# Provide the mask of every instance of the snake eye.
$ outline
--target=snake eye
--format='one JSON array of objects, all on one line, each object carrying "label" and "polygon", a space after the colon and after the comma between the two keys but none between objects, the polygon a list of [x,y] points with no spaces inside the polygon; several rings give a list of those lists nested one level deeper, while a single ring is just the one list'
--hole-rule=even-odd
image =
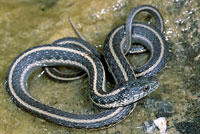
[{"label": "snake eye", "polygon": [[144,87],[144,91],[146,91],[150,89],[150,86],[148,85]]}]

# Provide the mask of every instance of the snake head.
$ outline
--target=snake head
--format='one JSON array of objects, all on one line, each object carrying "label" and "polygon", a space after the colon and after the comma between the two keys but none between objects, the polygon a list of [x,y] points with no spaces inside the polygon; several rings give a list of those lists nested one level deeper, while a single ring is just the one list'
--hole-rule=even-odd
[{"label": "snake head", "polygon": [[142,98],[151,93],[157,89],[159,85],[159,83],[157,79],[153,77],[142,77],[140,78],[128,81],[127,84],[127,88],[129,88],[129,92],[130,96],[129,97],[129,101],[135,102]]},{"label": "snake head", "polygon": [[123,90],[123,92],[120,98],[124,101],[120,101],[121,106],[129,105],[129,104],[133,103],[146,96],[157,89],[159,85],[159,83],[157,79],[152,77],[141,77],[137,79],[130,80],[124,83],[121,83],[119,87],[126,87],[126,90]]}]

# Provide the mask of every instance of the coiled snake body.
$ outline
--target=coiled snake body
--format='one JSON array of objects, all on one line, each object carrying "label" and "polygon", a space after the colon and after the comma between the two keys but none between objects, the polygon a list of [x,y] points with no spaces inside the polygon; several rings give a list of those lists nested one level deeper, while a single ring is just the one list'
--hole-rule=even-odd
[{"label": "coiled snake body", "polygon": [[[48,45],[43,45],[31,48],[19,55],[10,66],[7,76],[6,84],[6,88],[13,101],[21,108],[31,113],[54,123],[65,126],[75,128],[82,128],[93,129],[105,127],[115,124],[125,118],[133,110],[136,105],[137,101],[155,90],[158,86],[158,82],[155,78],[143,76],[152,76],[159,72],[164,67],[167,60],[168,52],[167,44],[160,30],[154,27],[145,24],[128,22],[131,23],[131,43],[139,43],[147,47],[151,51],[151,56],[148,62],[140,68],[133,70],[125,56],[125,54],[128,50],[129,47],[123,48],[126,39],[125,32],[125,25],[121,25],[111,31],[106,40],[104,50],[105,59],[114,78],[116,83],[118,86],[110,92],[106,92],[105,84],[106,82],[104,68],[100,60],[94,55],[92,50],[86,50],[88,45],[90,47],[89,43],[81,39],[75,38],[65,38]],[[47,66],[76,66],[87,72],[90,80],[90,96],[93,102],[100,107],[109,108],[102,112],[94,115],[80,115],[67,112],[43,104],[32,97],[27,90],[27,81],[29,76],[35,69]]]}]

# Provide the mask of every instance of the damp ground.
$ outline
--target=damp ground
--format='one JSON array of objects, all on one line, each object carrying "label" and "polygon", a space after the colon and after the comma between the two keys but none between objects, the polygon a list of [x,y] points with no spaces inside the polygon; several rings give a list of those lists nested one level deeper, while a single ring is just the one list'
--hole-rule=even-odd
[{"label": "damp ground", "polygon": [[[165,117],[167,124],[167,134],[200,134],[200,53],[200,0],[172,0],[168,1],[164,0],[157,1],[151,0],[108,0],[104,1],[96,0],[66,0],[20,0],[10,1],[0,0],[0,134],[95,134],[144,134],[148,133],[155,134],[159,134],[159,130],[155,128],[148,132],[148,124],[151,124],[156,119],[160,117]],[[34,46],[51,43],[56,40],[65,37],[77,37],[68,21],[68,16],[72,19],[79,31],[83,34],[87,41],[94,45],[98,50],[103,52],[103,44],[107,35],[112,29],[121,24],[125,23],[127,16],[132,9],[143,4],[148,4],[156,7],[161,13],[164,19],[164,34],[169,46],[169,57],[168,62],[163,71],[156,76],[159,80],[160,84],[159,88],[153,93],[138,102],[137,106],[131,114],[123,121],[113,127],[100,130],[78,130],[62,127],[33,116],[17,107],[11,100],[6,91],[4,84],[7,71],[14,58],[27,49]],[[94,106],[89,98],[88,91],[89,82],[87,77],[71,82],[65,83],[61,83],[50,80],[45,75],[41,75],[41,69],[33,73],[29,79],[28,84],[30,94],[40,101],[48,105],[70,112],[81,114],[91,114],[98,113],[100,110]],[[139,55],[129,55],[128,57],[134,67],[141,66],[148,58],[148,54],[141,54]],[[154,21],[150,15],[146,13],[142,13],[136,17],[136,21],[146,22],[153,25]],[[108,82],[108,86],[113,84]]]}]

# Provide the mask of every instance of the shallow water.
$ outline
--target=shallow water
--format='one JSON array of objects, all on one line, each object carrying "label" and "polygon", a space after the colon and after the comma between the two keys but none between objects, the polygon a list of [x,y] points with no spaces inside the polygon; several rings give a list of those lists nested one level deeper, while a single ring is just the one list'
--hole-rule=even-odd
[{"label": "shallow water", "polygon": [[[0,134],[57,134],[80,134],[84,133],[91,134],[144,134],[148,132],[145,129],[145,122],[150,122],[160,117],[166,117],[167,123],[167,134],[186,133],[196,134],[200,133],[200,78],[199,74],[200,66],[200,0],[172,0],[168,1],[162,0],[158,1],[150,0],[116,0],[98,1],[100,0],[75,0],[77,1],[70,0],[66,1],[62,0],[20,0],[10,1],[0,0],[0,44],[1,42],[0,56]],[[104,41],[107,34],[117,25],[125,23],[127,17],[130,11],[137,6],[143,4],[148,4],[157,7],[164,19],[165,25],[165,30],[164,34],[169,45],[170,50],[168,63],[164,70],[156,76],[160,82],[160,86],[155,92],[141,100],[133,112],[123,121],[113,127],[101,130],[75,130],[53,124],[33,116],[17,107],[11,100],[6,91],[4,85],[6,75],[8,68],[15,57],[28,48],[42,44],[46,44],[51,43],[57,39],[70,36],[77,37],[70,25],[67,18],[70,16],[78,29],[90,43],[95,45],[96,48],[102,51]],[[42,70],[37,70],[31,77],[28,82],[30,94],[42,102],[57,108],[71,112],[82,114],[92,114],[100,111],[94,107],[88,96],[88,81],[87,77],[81,79],[73,82],[65,83],[60,83],[50,80],[44,75],[37,77]],[[137,56],[128,56],[132,64],[138,64],[148,57],[144,54]],[[151,23],[152,17],[147,14],[142,14],[135,19],[137,20]],[[157,128],[148,133],[159,133]]]}]

